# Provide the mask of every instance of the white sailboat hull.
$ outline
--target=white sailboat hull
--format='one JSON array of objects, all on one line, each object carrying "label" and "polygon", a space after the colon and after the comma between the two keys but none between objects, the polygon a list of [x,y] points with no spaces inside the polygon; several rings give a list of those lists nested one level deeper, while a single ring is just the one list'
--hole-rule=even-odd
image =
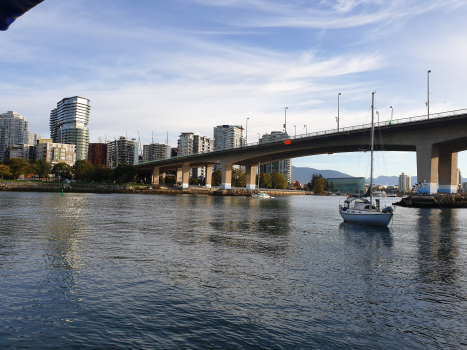
[{"label": "white sailboat hull", "polygon": [[345,211],[343,210],[339,210],[340,214],[344,220],[346,222],[358,224],[368,225],[381,226],[387,227],[393,216],[393,213],[384,213],[377,211],[363,211],[349,210]]}]

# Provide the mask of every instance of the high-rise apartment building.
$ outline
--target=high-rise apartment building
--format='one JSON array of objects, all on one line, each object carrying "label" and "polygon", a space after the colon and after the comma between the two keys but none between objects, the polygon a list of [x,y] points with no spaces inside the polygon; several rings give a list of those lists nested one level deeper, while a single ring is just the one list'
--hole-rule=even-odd
[{"label": "high-rise apartment building", "polygon": [[171,157],[172,148],[167,144],[153,143],[148,145],[143,145],[143,162],[151,161],[161,159],[166,159]]},{"label": "high-rise apartment building", "polygon": [[402,173],[399,177],[399,186],[398,191],[401,193],[409,192],[411,189],[411,177],[405,173]]},{"label": "high-rise apartment building", "polygon": [[42,135],[30,132],[29,133],[28,140],[28,144],[30,145],[34,145],[38,143],[38,142],[41,138],[41,136]]},{"label": "high-rise apartment building", "polygon": [[87,160],[93,165],[106,165],[107,163],[107,151],[108,145],[105,143],[90,143],[89,146],[88,154],[88,158]]},{"label": "high-rise apartment building", "polygon": [[245,140],[243,136],[243,126],[227,125],[221,125],[215,127],[213,132],[214,138],[214,150],[228,149],[241,147],[245,145]]},{"label": "high-rise apartment building", "polygon": [[76,160],[87,160],[88,156],[89,142],[89,130],[87,126],[89,122],[90,108],[90,100],[79,96],[75,96],[73,97],[65,98],[57,103],[57,107],[52,110],[50,114],[50,133],[51,137],[55,143],[71,144],[76,145]]},{"label": "high-rise apartment building", "polygon": [[7,111],[9,112],[0,115],[0,161],[6,160],[5,159],[7,149],[17,144],[28,144],[29,132],[29,124],[26,119],[26,118],[13,111]]},{"label": "high-rise apartment building", "polygon": [[[277,172],[283,174],[289,184],[292,182],[292,163],[291,159],[285,159],[283,160],[260,165],[260,172],[272,174],[273,172]],[[287,134],[281,131],[274,131],[269,134],[265,134],[260,138],[259,142],[260,144],[281,141],[285,140],[289,137]]]},{"label": "high-rise apartment building", "polygon": [[139,156],[138,143],[135,139],[129,140],[124,137],[120,137],[120,138],[114,141],[108,142],[107,147],[107,166],[112,168],[116,168],[120,164],[124,164],[124,163],[136,165],[138,164]]},{"label": "high-rise apartment building", "polygon": [[[214,140],[205,136],[200,135],[199,133],[187,132],[182,132],[179,138],[178,143],[178,156],[188,155],[195,153],[203,153],[212,152],[214,147]],[[195,168],[190,170],[190,176],[197,179],[204,178],[205,176],[205,170],[203,166],[199,168]]]}]

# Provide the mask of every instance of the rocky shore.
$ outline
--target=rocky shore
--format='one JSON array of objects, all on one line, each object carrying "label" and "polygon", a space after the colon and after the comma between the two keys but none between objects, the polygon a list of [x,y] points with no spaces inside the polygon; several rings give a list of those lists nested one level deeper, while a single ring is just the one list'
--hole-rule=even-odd
[{"label": "rocky shore", "polygon": [[392,204],[397,206],[419,208],[467,208],[467,194],[452,194],[438,193],[431,195],[413,195],[406,197],[402,198],[402,200]]}]

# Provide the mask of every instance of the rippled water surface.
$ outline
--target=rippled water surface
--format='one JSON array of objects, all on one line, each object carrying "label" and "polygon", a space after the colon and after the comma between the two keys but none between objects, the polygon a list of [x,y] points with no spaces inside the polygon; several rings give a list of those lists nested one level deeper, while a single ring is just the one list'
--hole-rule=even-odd
[{"label": "rippled water surface", "polygon": [[395,221],[386,229],[344,224],[338,215],[337,208],[340,197],[285,197],[266,200],[238,197],[122,195],[31,193],[3,193],[0,197],[0,348],[116,348],[282,349],[303,348],[467,348],[467,210],[397,209]]}]

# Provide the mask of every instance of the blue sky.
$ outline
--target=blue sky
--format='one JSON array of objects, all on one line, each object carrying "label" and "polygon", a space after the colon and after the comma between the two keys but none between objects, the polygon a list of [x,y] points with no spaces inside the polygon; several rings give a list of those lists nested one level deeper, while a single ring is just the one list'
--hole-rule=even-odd
[{"label": "blue sky", "polygon": [[[137,137],[139,130],[145,143],[150,143],[152,130],[157,141],[164,142],[168,131],[170,144],[175,146],[180,131],[194,131],[212,137],[214,126],[224,124],[244,124],[248,117],[248,141],[257,141],[259,134],[282,129],[286,105],[289,134],[304,133],[306,124],[309,132],[336,128],[337,95],[340,91],[340,127],[369,123],[370,118],[371,92],[376,91],[376,106],[382,119],[390,118],[392,105],[395,119],[426,114],[426,72],[430,68],[430,100],[432,113],[466,108],[467,52],[467,2],[463,0],[303,0],[273,1],[257,0],[125,1],[121,0],[79,1],[46,0],[11,25],[8,31],[0,33],[0,111],[15,110],[30,121],[30,130],[49,137],[49,112],[62,97],[78,95],[89,98],[92,106],[90,122],[91,141],[96,142],[99,136],[127,135]],[[298,158],[293,160],[293,165],[337,170],[356,176],[368,176],[367,154],[342,154]],[[378,153],[377,175],[416,174],[415,153]],[[459,166],[467,174],[467,155],[461,152]]]}]

